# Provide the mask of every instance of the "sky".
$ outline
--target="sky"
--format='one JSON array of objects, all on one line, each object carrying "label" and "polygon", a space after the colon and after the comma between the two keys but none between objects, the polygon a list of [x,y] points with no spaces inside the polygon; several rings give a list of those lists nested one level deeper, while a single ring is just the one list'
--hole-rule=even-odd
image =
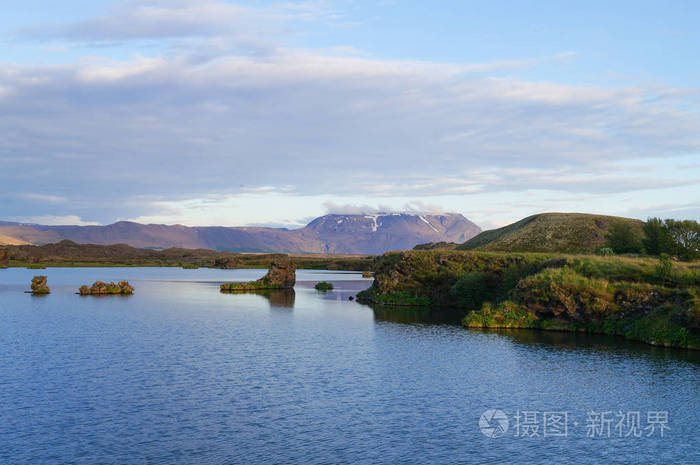
[{"label": "sky", "polygon": [[122,220],[164,224],[298,227],[320,214],[387,211],[460,212],[485,229],[499,227],[538,212],[585,212],[625,216],[700,219],[700,1],[477,1],[326,0],[293,2],[198,0],[66,0],[62,2],[4,0],[0,23],[0,220],[54,224],[107,224]]}]

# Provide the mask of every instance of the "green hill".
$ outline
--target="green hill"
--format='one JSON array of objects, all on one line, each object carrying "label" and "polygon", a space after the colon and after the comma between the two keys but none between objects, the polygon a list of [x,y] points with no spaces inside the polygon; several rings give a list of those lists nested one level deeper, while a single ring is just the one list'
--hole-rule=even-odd
[{"label": "green hill", "polygon": [[631,224],[642,236],[642,227],[644,223],[640,220],[621,217],[575,213],[544,213],[531,216],[501,228],[485,231],[457,247],[458,250],[506,251],[519,252],[592,253],[606,244],[606,234],[611,225],[617,222],[623,222]]}]

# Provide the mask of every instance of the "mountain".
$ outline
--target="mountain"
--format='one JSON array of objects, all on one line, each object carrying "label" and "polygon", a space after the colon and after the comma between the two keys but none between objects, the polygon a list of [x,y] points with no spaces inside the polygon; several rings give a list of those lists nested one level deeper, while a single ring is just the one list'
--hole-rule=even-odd
[{"label": "mountain", "polygon": [[2,235],[0,235],[0,245],[20,245],[27,244],[27,242],[25,241],[19,240],[15,238]]},{"label": "mountain", "polygon": [[552,252],[575,253],[591,253],[606,244],[606,234],[611,225],[617,222],[630,223],[642,235],[642,227],[644,223],[640,220],[621,217],[575,213],[544,213],[531,216],[501,228],[484,231],[457,247],[458,250],[506,251],[521,252]]},{"label": "mountain", "polygon": [[124,221],[104,226],[50,226],[31,224],[0,222],[0,234],[16,241],[35,244],[55,243],[65,239],[78,243],[107,245],[114,244],[126,244],[134,247],[162,249],[175,247],[192,249],[201,248],[237,252],[264,252],[358,254],[378,254],[391,250],[409,249],[419,243],[434,242],[464,242],[480,232],[480,228],[460,214],[427,215],[403,213],[388,213],[368,215],[346,215],[330,214],[317,218],[303,228],[292,230],[281,228],[247,227],[190,227],[179,225],[142,224]]}]

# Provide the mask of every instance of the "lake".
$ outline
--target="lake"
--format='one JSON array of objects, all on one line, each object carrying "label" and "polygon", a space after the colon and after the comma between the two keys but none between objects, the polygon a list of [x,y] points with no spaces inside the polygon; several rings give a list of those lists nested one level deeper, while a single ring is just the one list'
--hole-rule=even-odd
[{"label": "lake", "polygon": [[[444,463],[591,464],[700,463],[698,420],[700,409],[700,353],[659,348],[608,337],[526,331],[494,332],[467,331],[455,324],[459,317],[446,310],[370,308],[347,299],[372,283],[357,273],[298,271],[295,291],[254,294],[223,294],[218,287],[221,282],[258,279],[266,270],[185,270],[173,268],[54,268],[43,270],[9,269],[0,271],[0,464],[112,463],[117,464],[223,464]],[[75,294],[79,286],[97,281],[128,280],[136,288],[133,296],[83,297]],[[42,297],[25,294],[33,275],[47,275],[52,294]],[[319,280],[332,281],[336,290],[321,294],[312,287]]]}]

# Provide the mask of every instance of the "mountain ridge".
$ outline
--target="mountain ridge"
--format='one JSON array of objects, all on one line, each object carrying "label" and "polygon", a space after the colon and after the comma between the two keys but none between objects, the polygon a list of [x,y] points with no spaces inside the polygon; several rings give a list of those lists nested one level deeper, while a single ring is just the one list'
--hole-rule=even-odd
[{"label": "mountain ridge", "polygon": [[202,248],[224,251],[239,252],[328,253],[377,254],[392,250],[409,249],[420,243],[445,241],[462,243],[482,231],[479,227],[460,214],[375,213],[354,215],[328,214],[315,219],[300,229],[272,228],[253,226],[232,227],[218,226],[197,226],[144,224],[128,221],[120,221],[104,226],[80,226],[62,225],[54,226],[22,223],[0,222],[0,235],[25,243],[38,244],[54,243],[69,240],[79,243],[104,245],[123,244],[141,248],[165,249],[174,247],[191,249]]}]

